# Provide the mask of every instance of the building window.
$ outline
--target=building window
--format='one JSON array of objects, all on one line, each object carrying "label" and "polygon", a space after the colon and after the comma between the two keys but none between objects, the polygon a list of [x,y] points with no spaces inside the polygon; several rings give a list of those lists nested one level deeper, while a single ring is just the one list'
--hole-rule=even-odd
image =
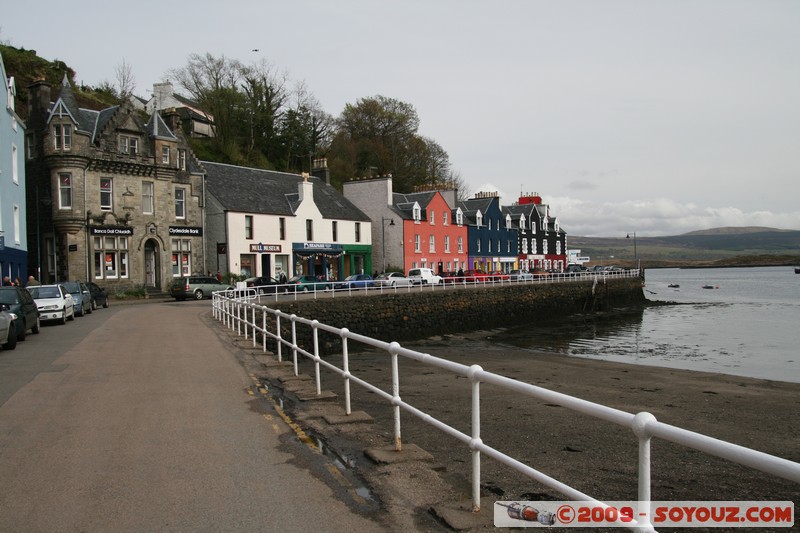
[{"label": "building window", "polygon": [[172,246],[172,271],[173,277],[189,276],[191,272],[191,239],[172,239],[171,248]]},{"label": "building window", "polygon": [[463,213],[459,208],[456,213],[456,224],[459,226],[463,225]]},{"label": "building window", "polygon": [[491,239],[487,239],[488,248],[487,253],[492,253],[492,243]]},{"label": "building window", "polygon": [[281,217],[280,219],[279,217],[279,239],[281,240],[285,240],[286,238],[286,222],[285,218]]},{"label": "building window", "polygon": [[458,253],[462,253],[464,252],[463,245],[463,237],[459,236],[457,240]]},{"label": "building window", "polygon": [[482,214],[479,212],[477,212],[476,215],[476,224],[479,228],[482,224]]},{"label": "building window", "polygon": [[338,238],[338,222],[336,221],[332,221],[332,240],[333,242],[337,242]]},{"label": "building window", "polygon": [[108,279],[127,278],[129,274],[128,271],[128,237],[107,237],[94,237],[93,241],[94,253],[94,275],[95,279]]},{"label": "building window", "polygon": [[429,213],[429,223],[432,225],[436,224],[435,223],[435,214],[434,210],[431,210]]},{"label": "building window", "polygon": [[245,215],[245,239],[252,240],[253,238],[253,215]]},{"label": "building window", "polygon": [[35,150],[34,138],[34,134],[29,134],[25,136],[26,144],[26,157],[29,159],[33,159],[35,156],[34,150]]},{"label": "building window", "polygon": [[12,155],[11,153],[12,161],[12,179],[13,183],[17,184],[19,183],[18,170],[18,159],[17,161],[18,154],[18,150],[16,145],[12,143]]},{"label": "building window", "polygon": [[138,154],[138,148],[139,140],[137,137],[125,135],[119,135],[119,149],[120,153],[124,154],[128,154],[134,156]]},{"label": "building window", "polygon": [[100,178],[100,206],[101,210],[108,211],[112,210],[112,178]]},{"label": "building window", "polygon": [[358,221],[355,224],[355,242],[361,242],[361,225]]},{"label": "building window", "polygon": [[419,223],[421,218],[421,210],[420,206],[415,204],[413,208],[413,218],[415,222],[415,223]]},{"label": "building window", "polygon": [[20,206],[15,204],[13,207],[13,223],[14,241],[16,245],[21,245],[20,234]]},{"label": "building window", "polygon": [[415,237],[415,252],[421,252],[421,238],[419,234],[416,234]]},{"label": "building window", "polygon": [[186,219],[185,202],[185,189],[181,188],[175,188],[175,213],[176,219]]},{"label": "building window", "polygon": [[543,248],[542,253],[546,255],[549,254],[549,250],[548,241],[544,240],[546,241],[543,241]]},{"label": "building window", "polygon": [[56,256],[55,237],[45,237],[45,250],[47,265],[47,271],[50,278],[54,278],[56,270]]},{"label": "building window", "polygon": [[522,250],[519,252],[522,254],[527,254],[528,252],[528,240],[527,238],[523,238],[522,241]]},{"label": "building window", "polygon": [[507,253],[510,254],[511,252],[511,242],[510,238],[507,242]]},{"label": "building window", "polygon": [[310,242],[313,241],[313,220],[307,218],[306,223],[306,241]]},{"label": "building window", "polygon": [[181,170],[186,170],[186,150],[178,150],[178,156],[177,167]]},{"label": "building window", "polygon": [[54,124],[54,146],[56,150],[71,150],[71,125]]},{"label": "building window", "polygon": [[430,234],[429,239],[429,253],[435,253],[435,236]]},{"label": "building window", "polygon": [[162,164],[167,165],[171,164],[170,163],[170,147],[166,146],[162,146]]},{"label": "building window", "polygon": [[59,209],[72,209],[72,197],[71,174],[67,173],[61,173],[59,176]]},{"label": "building window", "polygon": [[443,225],[448,225],[448,215],[449,215],[447,211],[446,211],[444,212],[443,213]]},{"label": "building window", "polygon": [[142,210],[144,214],[154,214],[154,183],[145,181],[142,184]]},{"label": "building window", "polygon": [[445,253],[450,253],[451,250],[450,245],[450,236],[448,235],[447,234],[444,238]]},{"label": "building window", "polygon": [[478,238],[476,244],[476,252],[479,253],[481,252],[481,242],[480,238]]}]

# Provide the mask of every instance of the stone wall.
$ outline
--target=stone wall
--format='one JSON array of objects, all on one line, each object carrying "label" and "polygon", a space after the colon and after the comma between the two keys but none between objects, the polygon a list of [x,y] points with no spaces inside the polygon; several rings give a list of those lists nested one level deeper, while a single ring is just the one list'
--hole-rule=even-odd
[{"label": "stone wall", "polygon": [[[538,320],[581,313],[590,313],[645,303],[641,277],[598,280],[596,287],[592,281],[573,281],[561,283],[533,284],[517,284],[480,288],[457,288],[445,290],[404,292],[318,299],[271,303],[269,307],[338,328],[346,328],[353,332],[381,340],[402,342],[437,335],[520,325]],[[319,338],[322,354],[340,350],[340,338],[320,331]],[[298,343],[311,352],[313,345],[310,327],[297,326]],[[288,320],[281,320],[283,338],[292,338]],[[268,315],[268,330],[275,331],[272,315]]]}]

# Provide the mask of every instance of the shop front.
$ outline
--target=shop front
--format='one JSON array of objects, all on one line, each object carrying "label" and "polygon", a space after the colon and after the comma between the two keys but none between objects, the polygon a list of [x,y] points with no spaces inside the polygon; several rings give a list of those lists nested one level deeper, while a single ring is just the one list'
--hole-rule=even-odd
[{"label": "shop front", "polygon": [[292,275],[310,275],[322,280],[339,280],[344,278],[341,274],[342,260],[344,250],[341,244],[308,242],[294,243],[292,250],[293,254],[292,261],[293,268]]}]

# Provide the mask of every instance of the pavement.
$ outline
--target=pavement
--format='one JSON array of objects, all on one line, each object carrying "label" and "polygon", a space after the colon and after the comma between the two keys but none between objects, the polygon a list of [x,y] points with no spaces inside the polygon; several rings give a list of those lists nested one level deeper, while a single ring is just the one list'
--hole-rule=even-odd
[{"label": "pavement", "polygon": [[[41,367],[19,383],[0,406],[0,531],[48,532],[163,531],[384,531],[392,529],[373,502],[353,497],[352,485],[342,481],[325,457],[301,441],[293,428],[258,390],[260,379],[254,372],[261,367],[209,325],[210,302],[147,301],[151,305],[124,305],[112,300],[111,307],[63,326],[45,327],[40,335],[32,336],[13,352],[0,351],[0,358],[13,354],[42,360]],[[59,328],[88,327],[86,335],[56,350]]]}]

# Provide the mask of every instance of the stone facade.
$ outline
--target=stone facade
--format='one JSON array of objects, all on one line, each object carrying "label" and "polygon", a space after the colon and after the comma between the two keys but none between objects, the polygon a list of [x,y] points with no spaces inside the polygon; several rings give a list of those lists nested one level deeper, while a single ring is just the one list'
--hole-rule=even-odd
[{"label": "stone facade", "polygon": [[77,279],[93,281],[113,292],[143,287],[158,290],[166,289],[173,277],[206,271],[203,232],[203,170],[195,159],[175,119],[168,125],[159,114],[143,115],[128,103],[97,111],[79,108],[66,76],[55,101],[51,101],[51,87],[41,82],[30,86],[30,112],[27,144],[29,148],[27,169],[29,237],[40,244],[30,250],[29,264],[41,270],[42,283]]}]

